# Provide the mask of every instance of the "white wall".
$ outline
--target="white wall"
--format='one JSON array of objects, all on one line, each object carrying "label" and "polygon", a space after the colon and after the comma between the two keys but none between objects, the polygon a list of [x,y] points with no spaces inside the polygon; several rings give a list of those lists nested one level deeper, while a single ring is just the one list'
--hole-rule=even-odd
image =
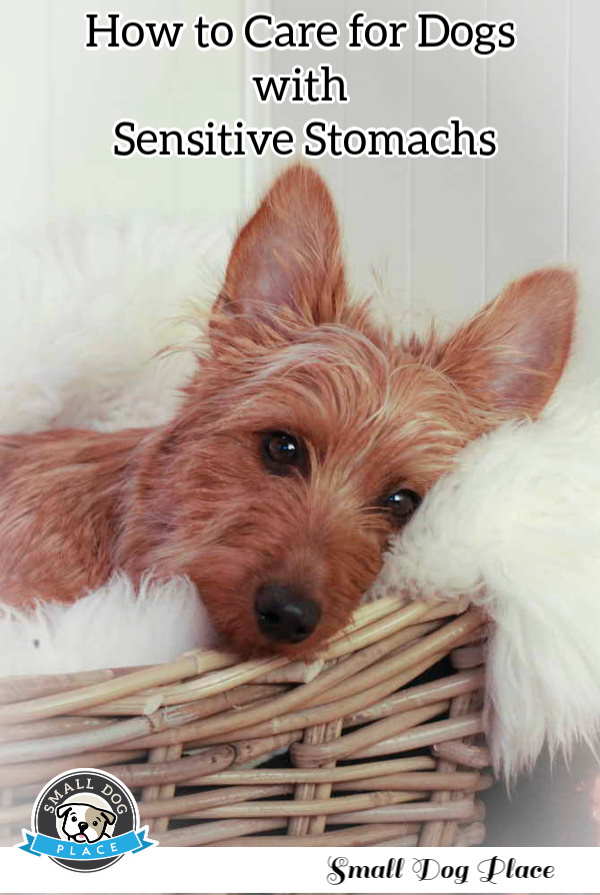
[{"label": "white wall", "polygon": [[111,3],[88,0],[24,0],[3,4],[0,34],[0,108],[2,112],[2,135],[0,144],[1,224],[29,222],[80,212],[156,211],[179,214],[201,214],[219,219],[237,213],[243,188],[243,162],[214,158],[196,164],[190,159],[114,158],[111,153],[114,120],[133,117],[144,123],[185,128],[207,118],[233,120],[244,115],[243,53],[197,52],[191,40],[182,41],[176,51],[140,47],[133,50],[85,49],[85,13],[122,12],[122,19],[148,20],[166,18],[193,23],[200,10],[210,19],[227,18],[237,23],[241,16],[242,0],[117,0]]},{"label": "white wall", "polygon": [[[412,0],[301,0],[272,0],[271,4],[238,0],[124,0],[91,4],[82,0],[28,0],[4,6],[0,45],[2,132],[0,147],[1,225],[40,220],[73,212],[153,210],[237,221],[241,208],[278,166],[271,161],[115,159],[109,154],[111,126],[116,118],[133,115],[143,122],[189,127],[212,117],[233,121],[238,117],[301,128],[305,119],[320,114],[347,125],[430,126],[457,114],[476,129],[488,124],[499,128],[500,152],[494,159],[323,160],[319,165],[334,189],[342,212],[351,269],[358,288],[370,288],[370,265],[382,271],[390,288],[390,306],[432,307],[451,321],[467,315],[513,276],[540,265],[571,260],[580,270],[584,297],[581,353],[593,368],[600,364],[595,347],[600,335],[600,171],[598,163],[600,58],[595,42],[600,28],[600,4],[595,0],[443,0],[425,5]],[[415,10],[433,7],[453,18],[516,19],[518,47],[487,60],[450,50],[422,54],[407,47],[400,53],[337,50],[243,55],[242,48],[200,54],[188,43],[172,51],[92,52],[82,49],[83,16],[86,11],[122,11],[125,16],[167,16],[192,21],[198,13],[229,18],[239,26],[246,12],[270,7],[277,17],[334,18],[342,25],[356,7],[381,18],[410,18]],[[246,78],[256,68],[287,72],[295,62],[313,66],[325,60],[348,76],[351,103],[338,108],[283,105],[258,109]]]}]

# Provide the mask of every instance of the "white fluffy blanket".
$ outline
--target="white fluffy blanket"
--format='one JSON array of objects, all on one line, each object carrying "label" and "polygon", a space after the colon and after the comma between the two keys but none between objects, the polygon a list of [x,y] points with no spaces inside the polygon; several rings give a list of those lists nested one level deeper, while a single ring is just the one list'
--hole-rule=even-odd
[{"label": "white fluffy blanket", "polygon": [[117,573],[107,584],[68,607],[57,603],[39,604],[35,612],[29,614],[8,608],[0,612],[0,675],[64,673],[110,667],[122,667],[159,663],[172,660],[193,647],[217,644],[208,617],[193,585],[187,579],[175,579],[159,585],[145,581],[137,594],[127,576]]}]

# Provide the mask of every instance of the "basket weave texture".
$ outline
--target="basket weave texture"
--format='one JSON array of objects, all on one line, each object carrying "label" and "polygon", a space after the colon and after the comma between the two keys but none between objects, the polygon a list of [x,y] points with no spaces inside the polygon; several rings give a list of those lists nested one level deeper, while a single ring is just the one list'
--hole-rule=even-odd
[{"label": "basket weave texture", "polygon": [[[483,808],[477,794],[490,784],[488,751],[482,741],[482,709],[484,620],[479,611],[456,602],[432,606],[417,601],[398,609],[398,599],[390,597],[360,607],[350,625],[327,645],[317,659],[307,664],[276,657],[241,662],[231,653],[211,650],[189,652],[172,663],[136,669],[116,669],[67,675],[0,678],[0,844],[14,844],[30,818],[32,804],[41,785],[58,773],[79,767],[94,767],[112,772],[135,792],[142,820],[163,846],[231,845],[266,846],[335,845],[477,845],[484,839]],[[453,667],[438,673],[440,661],[449,658]]]}]

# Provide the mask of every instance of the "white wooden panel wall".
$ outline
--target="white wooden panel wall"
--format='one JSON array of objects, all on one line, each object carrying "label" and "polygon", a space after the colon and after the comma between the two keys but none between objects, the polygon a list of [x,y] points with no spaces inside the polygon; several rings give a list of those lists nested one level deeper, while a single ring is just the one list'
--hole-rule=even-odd
[{"label": "white wooden panel wall", "polygon": [[[410,18],[416,10],[432,7],[414,0],[302,0],[119,0],[118,4],[83,0],[28,0],[4,5],[0,41],[0,187],[0,227],[78,212],[151,210],[234,220],[280,164],[274,159],[251,161],[181,159],[113,159],[109,154],[111,125],[118,117],[189,127],[210,117],[294,126],[300,132],[307,117],[335,117],[341,125],[430,126],[457,114],[474,127],[494,125],[500,132],[500,154],[489,160],[324,159],[318,164],[335,192],[343,219],[351,274],[360,292],[372,288],[371,266],[380,271],[388,287],[387,306],[393,317],[432,309],[451,323],[467,315],[511,277],[543,264],[572,260],[580,272],[583,288],[581,355],[600,374],[600,191],[600,55],[595,42],[600,28],[600,3],[593,0],[439,0],[432,6],[454,18],[516,19],[518,47],[487,60],[447,49],[433,53],[414,52],[409,39],[404,51],[350,52],[343,47],[332,51],[243,53],[242,48],[200,54],[187,42],[176,51],[92,52],[83,49],[81,35],[85,11],[121,11],[124,16],[182,18],[191,23],[199,12],[240,23],[248,12],[271,9],[277,18],[333,18],[342,26],[357,7],[378,18]],[[283,105],[258,107],[247,77],[256,70],[289,71],[294,64],[315,65],[327,61],[348,77],[351,102],[343,107]]]},{"label": "white wooden panel wall", "polygon": [[176,50],[85,48],[85,14],[96,11],[102,19],[108,12],[122,12],[122,20],[184,20],[190,29],[200,11],[210,19],[225,18],[239,25],[243,5],[241,0],[120,0],[110,3],[105,0],[26,0],[2,5],[3,26],[0,30],[0,107],[2,111],[0,144],[1,224],[17,224],[80,212],[156,211],[179,214],[203,214],[216,219],[238,214],[243,188],[243,162],[236,160],[209,158],[199,163],[194,159],[114,158],[111,153],[113,123],[120,118],[134,118],[149,125],[190,128],[210,117],[231,122],[244,115],[243,52],[196,51],[189,33]]}]

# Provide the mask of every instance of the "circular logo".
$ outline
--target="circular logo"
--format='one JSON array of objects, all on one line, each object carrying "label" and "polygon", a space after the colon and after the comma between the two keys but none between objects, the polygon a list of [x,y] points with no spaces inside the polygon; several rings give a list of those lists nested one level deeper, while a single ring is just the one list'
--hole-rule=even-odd
[{"label": "circular logo", "polygon": [[129,851],[139,851],[154,843],[144,839],[145,830],[139,832],[139,812],[134,797],[126,786],[115,776],[96,769],[78,768],[57,776],[47,783],[37,797],[32,813],[32,834],[25,833],[29,844],[21,847],[33,854],[46,854],[56,863],[66,868],[80,872],[90,872],[100,870],[113,864]]}]

